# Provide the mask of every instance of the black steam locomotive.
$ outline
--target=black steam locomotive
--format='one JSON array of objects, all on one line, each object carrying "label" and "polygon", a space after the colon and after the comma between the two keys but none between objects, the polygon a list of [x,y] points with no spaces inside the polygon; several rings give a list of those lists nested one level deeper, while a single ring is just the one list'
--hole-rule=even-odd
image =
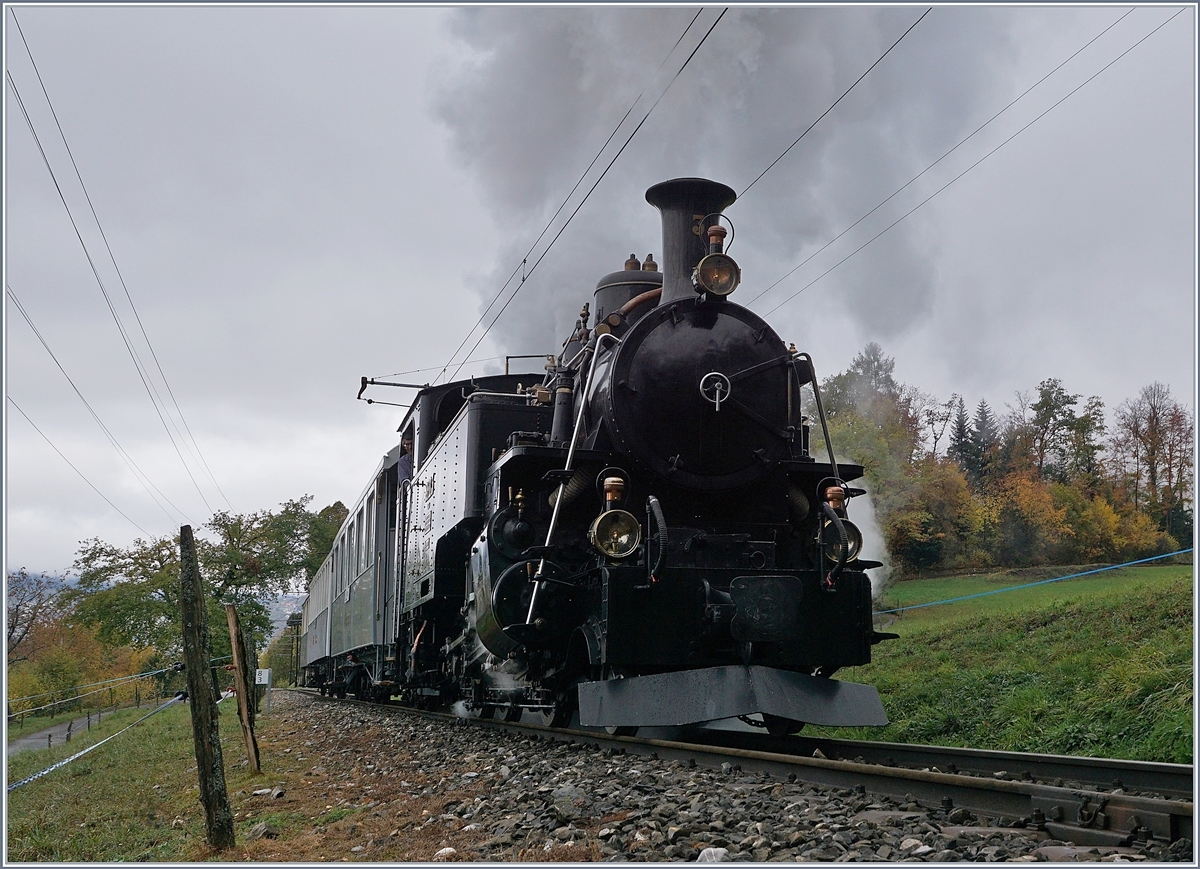
[{"label": "black steam locomotive", "polygon": [[[663,215],[663,266],[631,256],[624,269],[604,277],[543,379],[507,374],[420,388],[399,431],[414,446],[411,460],[391,450],[349,515],[304,604],[303,679],[327,693],[401,702],[484,717],[530,717],[556,727],[572,721],[619,731],[747,716],[775,732],[792,732],[805,724],[876,725],[887,722],[875,688],[830,678],[838,668],[869,663],[872,645],[889,636],[873,631],[871,591],[860,533],[846,516],[862,467],[834,461],[812,359],[790,347],[758,316],[728,299],[741,278],[737,264],[723,251],[722,213],[736,198],[730,187],[687,177],[654,185],[645,196]],[[828,462],[810,456],[809,411],[819,423]]]}]

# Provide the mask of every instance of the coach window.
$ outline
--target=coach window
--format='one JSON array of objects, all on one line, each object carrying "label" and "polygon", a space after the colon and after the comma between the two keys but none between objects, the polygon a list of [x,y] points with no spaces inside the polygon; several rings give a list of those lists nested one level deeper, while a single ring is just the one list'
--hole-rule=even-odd
[{"label": "coach window", "polygon": [[357,577],[364,567],[363,547],[364,527],[364,509],[360,508],[357,515],[357,523],[355,540],[354,544],[355,552],[355,562],[354,576]]},{"label": "coach window", "polygon": [[339,579],[338,562],[340,555],[340,544],[335,544],[332,555],[332,561],[330,565],[330,583],[331,597],[335,596],[339,590]]},{"label": "coach window", "polygon": [[374,543],[376,519],[375,514],[375,496],[373,492],[368,499],[366,509],[366,520],[367,518],[365,556],[366,562],[366,566],[369,567],[374,564]]}]

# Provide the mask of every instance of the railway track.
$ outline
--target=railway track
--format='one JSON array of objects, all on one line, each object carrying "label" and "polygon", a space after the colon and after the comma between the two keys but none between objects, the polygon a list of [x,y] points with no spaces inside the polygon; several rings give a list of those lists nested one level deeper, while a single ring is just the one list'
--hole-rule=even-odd
[{"label": "railway track", "polygon": [[738,731],[688,730],[686,741],[610,735],[602,731],[548,728],[520,722],[468,719],[392,705],[362,704],[376,708],[516,732],[541,739],[586,743],[614,751],[704,766],[764,774],[783,779],[895,798],[927,809],[945,826],[966,825],[968,814],[989,820],[993,826],[1036,828],[1052,838],[1082,846],[1118,847],[1194,838],[1193,766],[797,737],[778,737]]}]

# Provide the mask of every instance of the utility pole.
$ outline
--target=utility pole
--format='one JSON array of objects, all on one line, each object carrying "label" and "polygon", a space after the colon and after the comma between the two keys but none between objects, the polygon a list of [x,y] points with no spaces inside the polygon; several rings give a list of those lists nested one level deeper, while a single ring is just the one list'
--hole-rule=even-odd
[{"label": "utility pole", "polygon": [[199,780],[200,798],[205,810],[207,839],[210,845],[219,850],[235,845],[232,812],[227,792],[219,732],[218,711],[209,673],[209,662],[212,656],[207,621],[192,529],[190,525],[183,525],[180,534],[180,569],[182,622],[188,692],[192,717],[194,743]]},{"label": "utility pole", "polygon": [[261,773],[258,747],[254,733],[251,691],[255,690],[254,685],[247,677],[247,660],[238,617],[235,606],[227,603],[225,608],[230,635],[238,710],[249,764],[255,773]]}]

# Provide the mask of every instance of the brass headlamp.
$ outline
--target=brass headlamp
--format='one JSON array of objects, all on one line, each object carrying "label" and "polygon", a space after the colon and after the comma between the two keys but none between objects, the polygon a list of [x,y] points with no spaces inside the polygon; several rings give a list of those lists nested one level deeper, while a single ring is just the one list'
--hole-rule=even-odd
[{"label": "brass headlamp", "polygon": [[637,519],[629,512],[619,509],[608,509],[600,514],[593,522],[588,532],[589,541],[602,554],[610,558],[619,559],[625,558],[633,554],[639,546],[641,537],[641,526]]}]

